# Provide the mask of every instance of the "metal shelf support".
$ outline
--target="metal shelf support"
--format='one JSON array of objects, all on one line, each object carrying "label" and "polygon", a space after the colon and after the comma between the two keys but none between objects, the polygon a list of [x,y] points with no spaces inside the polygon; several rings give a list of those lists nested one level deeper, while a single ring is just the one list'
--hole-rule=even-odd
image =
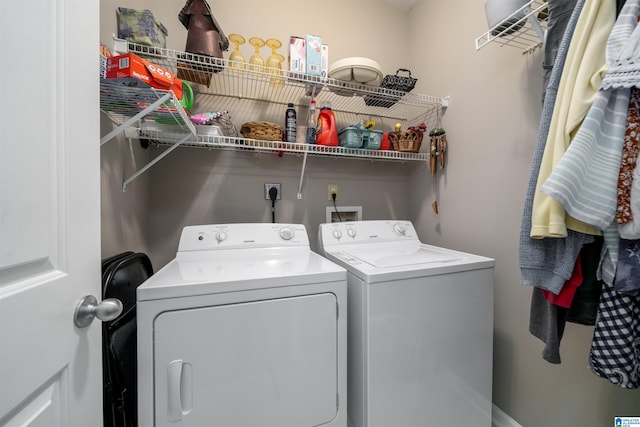
[{"label": "metal shelf support", "polygon": [[167,92],[167,93],[146,108],[142,110],[124,122],[119,125],[110,132],[101,138],[100,143],[101,146],[112,139],[114,137],[119,134],[139,120],[150,113],[157,108],[169,100],[173,95],[171,92]]},{"label": "metal shelf support", "polygon": [[530,0],[530,1],[507,17],[502,22],[491,28],[487,32],[476,38],[476,50],[479,50],[489,44],[493,43],[503,46],[509,46],[521,49],[523,54],[531,53],[544,44],[548,20],[545,9],[547,6],[545,0]]},{"label": "metal shelf support", "polygon": [[184,137],[136,172],[129,178],[125,180],[122,186],[123,193],[126,189],[127,185],[172,151],[189,138],[196,135],[195,127],[179,103],[172,91],[155,89],[133,78],[124,79],[101,79],[100,92],[100,104],[101,110],[111,117],[115,123],[120,124],[100,139],[101,146],[145,117],[152,114],[156,116],[156,119],[175,124],[186,133]]},{"label": "metal shelf support", "polygon": [[177,142],[172,145],[140,169],[129,178],[124,181],[122,187],[123,192],[126,192],[127,185],[145,172],[154,165],[160,160],[179,146],[185,141],[191,137],[188,133],[184,138]]},{"label": "metal shelf support", "polygon": [[308,154],[306,150],[303,156],[303,160],[301,170],[297,195],[298,200],[302,199],[302,189],[304,176],[306,165]]}]

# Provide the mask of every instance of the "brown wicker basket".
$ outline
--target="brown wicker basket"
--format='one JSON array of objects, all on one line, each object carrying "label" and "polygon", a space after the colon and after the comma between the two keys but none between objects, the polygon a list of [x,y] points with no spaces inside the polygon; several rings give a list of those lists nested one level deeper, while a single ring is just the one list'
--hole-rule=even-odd
[{"label": "brown wicker basket", "polygon": [[394,151],[409,152],[418,152],[421,146],[422,141],[423,137],[423,133],[411,130],[405,130],[407,131],[395,132],[389,132],[388,136],[391,143]]},{"label": "brown wicker basket", "polygon": [[[283,127],[277,124],[268,122],[248,122],[241,125],[240,133],[246,138],[251,139],[273,141],[283,141],[284,135],[284,131]],[[244,143],[248,145],[252,145],[249,141]]]}]

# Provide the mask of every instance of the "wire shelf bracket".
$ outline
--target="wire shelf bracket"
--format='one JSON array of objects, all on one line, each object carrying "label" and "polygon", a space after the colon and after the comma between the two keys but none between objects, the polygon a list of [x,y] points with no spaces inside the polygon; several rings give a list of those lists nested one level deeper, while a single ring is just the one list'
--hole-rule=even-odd
[{"label": "wire shelf bracket", "polygon": [[172,91],[165,91],[154,88],[135,78],[124,78],[120,79],[101,79],[100,90],[100,109],[119,125],[100,139],[100,145],[103,145],[147,116],[152,116],[156,121],[176,125],[178,129],[182,129],[188,134],[181,140],[173,143],[173,146],[148,163],[123,182],[122,188],[125,192],[127,185],[176,148],[183,142],[196,134],[196,129]]},{"label": "wire shelf bracket", "polygon": [[545,0],[532,0],[507,17],[501,22],[476,39],[476,49],[477,51],[489,44],[494,43],[500,46],[509,46],[521,49],[523,54],[529,54],[542,47],[545,41],[548,18],[548,12]]}]

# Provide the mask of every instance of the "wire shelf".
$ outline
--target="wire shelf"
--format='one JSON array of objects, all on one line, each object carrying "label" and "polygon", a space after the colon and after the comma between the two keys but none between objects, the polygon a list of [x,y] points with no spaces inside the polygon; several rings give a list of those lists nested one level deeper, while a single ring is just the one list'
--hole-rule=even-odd
[{"label": "wire shelf", "polygon": [[[127,42],[127,50],[172,71],[181,78],[190,82],[200,82],[194,90],[199,111],[228,110],[236,117],[241,115],[242,110],[247,108],[247,100],[268,103],[260,109],[261,120],[279,123],[283,116],[282,106],[292,103],[299,109],[307,108],[312,97],[320,108],[325,101],[329,102],[340,127],[345,127],[364,119],[375,120],[379,129],[392,130],[397,122],[406,127],[423,123],[434,126],[442,109],[448,107],[448,98],[423,95],[340,81],[335,79],[317,77],[271,68],[251,69],[248,64],[161,48],[151,47]],[[365,95],[369,104],[376,100],[394,103],[390,108],[365,105]]]},{"label": "wire shelf", "polygon": [[[279,123],[283,118],[284,106],[293,103],[302,113],[314,98],[318,107],[329,101],[339,128],[350,126],[362,120],[376,121],[376,129],[392,131],[398,122],[404,128],[425,123],[429,129],[439,124],[450,99],[345,82],[328,78],[320,78],[273,68],[251,69],[248,64],[167,49],[136,44],[116,39],[116,52],[132,52],[172,72],[179,78],[191,83],[194,94],[194,112],[228,111],[236,121],[236,128],[241,122],[258,120]],[[123,182],[123,192],[128,184],[177,147],[252,151],[258,153],[290,154],[303,157],[298,194],[298,198],[302,198],[302,188],[307,156],[321,156],[390,161],[429,161],[429,154],[386,150],[371,150],[254,140],[231,135],[197,135],[197,130],[172,92],[159,90],[135,79],[101,79],[100,94],[100,108],[119,126],[101,139],[101,145],[125,129],[125,137],[148,140],[156,144],[171,146]],[[160,123],[161,130],[137,128],[145,122]],[[297,117],[304,118],[304,112]]]},{"label": "wire shelf", "polygon": [[[154,118],[157,122],[177,125],[185,130],[195,134],[195,127],[178,101],[173,92],[156,89],[135,78],[121,78],[117,79],[100,79],[100,109],[116,123],[127,126],[141,118],[148,115]],[[102,138],[102,145],[122,130],[119,126],[114,131]]]},{"label": "wire shelf", "polygon": [[149,129],[138,129],[136,138],[145,139],[159,145],[170,145],[183,139],[180,146],[207,149],[225,149],[230,150],[268,153],[339,157],[388,161],[428,161],[429,155],[425,153],[402,152],[389,150],[372,150],[325,146],[310,144],[301,144],[273,141],[258,140],[217,135],[195,135],[183,140],[186,134],[177,130],[173,131]]},{"label": "wire shelf", "polygon": [[542,0],[532,0],[504,19],[504,20],[476,39],[476,51],[491,43],[495,43],[501,46],[509,46],[521,49],[523,54],[533,53],[537,49],[543,46],[548,22],[548,14],[546,1]]}]

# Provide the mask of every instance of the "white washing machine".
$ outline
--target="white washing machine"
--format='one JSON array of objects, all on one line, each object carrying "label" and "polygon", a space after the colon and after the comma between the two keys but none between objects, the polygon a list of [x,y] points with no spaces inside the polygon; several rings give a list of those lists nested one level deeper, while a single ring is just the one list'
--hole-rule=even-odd
[{"label": "white washing machine", "polygon": [[349,424],[358,427],[373,427],[490,426],[492,403],[493,287],[493,259],[432,246],[421,243],[411,222],[405,221],[360,221],[340,223],[321,224],[319,228],[319,246],[323,255],[348,269],[348,404]]},{"label": "white washing machine", "polygon": [[346,270],[311,250],[305,226],[294,224],[227,224],[184,227],[176,257],[137,289],[138,384],[139,426],[248,427],[292,427],[315,426],[346,427]]}]

